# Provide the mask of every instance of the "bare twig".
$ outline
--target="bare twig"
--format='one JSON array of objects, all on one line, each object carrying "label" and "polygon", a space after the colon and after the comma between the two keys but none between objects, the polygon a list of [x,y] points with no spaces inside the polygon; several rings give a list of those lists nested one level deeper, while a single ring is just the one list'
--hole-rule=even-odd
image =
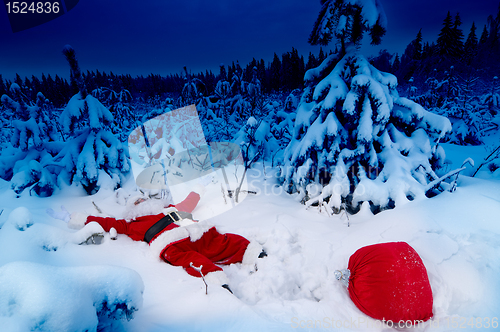
[{"label": "bare twig", "polygon": [[[460,172],[457,172],[455,178],[451,184],[450,192],[454,192],[456,190],[457,184],[458,179]],[[465,166],[467,163],[473,167],[474,167],[474,163],[473,159],[469,158],[467,158],[463,163],[461,167],[461,168],[465,168]]]},{"label": "bare twig", "polygon": [[[257,192],[255,191],[244,190],[240,190],[239,193],[255,194],[257,194]],[[234,191],[235,193],[235,190],[228,190],[228,193],[231,198],[233,194]]]},{"label": "bare twig", "polygon": [[252,165],[255,162],[259,159],[263,149],[263,144],[260,145],[256,154],[252,159],[252,160],[248,162],[248,159],[247,161],[249,151],[250,143],[247,146],[246,153],[244,159],[244,164],[245,162],[243,175],[239,185],[236,190],[235,195],[235,200],[237,204],[238,202],[238,197],[242,186],[244,181],[245,176],[247,171]]},{"label": "bare twig", "polygon": [[221,190],[224,200],[225,204],[227,204],[227,202],[225,193],[222,183],[221,185]]},{"label": "bare twig", "polygon": [[342,207],[344,211],[344,213],[347,219],[347,227],[350,227],[350,221],[349,216],[347,210],[346,204],[344,201],[342,204]]},{"label": "bare twig", "polygon": [[103,213],[101,209],[98,207],[94,201],[92,201],[92,203],[98,212],[102,214]]},{"label": "bare twig", "polygon": [[445,175],[429,183],[425,189],[424,188],[426,194],[427,193],[432,190],[438,188],[444,180],[455,175],[456,175],[466,168],[467,167],[462,167],[458,169],[456,169],[454,170],[449,172]]},{"label": "bare twig", "polygon": [[[473,177],[478,173],[479,169],[493,160],[497,158],[500,154],[500,145],[494,149],[483,161],[478,167],[471,177]],[[495,156],[494,155],[495,153],[499,153]]]},{"label": "bare twig", "polygon": [[191,262],[190,261],[190,266],[194,269],[199,272],[203,281],[205,285],[206,291],[206,296],[208,293],[208,286],[206,282],[205,277],[202,272],[202,269],[203,265],[198,266],[200,267],[193,266],[195,265]]}]

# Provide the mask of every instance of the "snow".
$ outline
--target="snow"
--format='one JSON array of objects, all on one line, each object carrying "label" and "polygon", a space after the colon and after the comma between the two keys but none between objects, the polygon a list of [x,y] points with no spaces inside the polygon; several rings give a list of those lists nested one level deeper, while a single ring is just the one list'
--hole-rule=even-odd
[{"label": "snow", "polygon": [[[78,241],[86,235],[68,228],[63,221],[51,218],[44,211],[49,208],[59,211],[62,204],[71,212],[97,213],[93,201],[109,215],[123,216],[135,207],[130,202],[138,193],[131,177],[118,192],[113,191],[113,185],[104,181],[98,194],[87,196],[76,186],[65,187],[51,197],[37,198],[24,191],[17,199],[6,181],[0,180],[0,228],[0,323],[10,331],[23,331],[33,329],[48,331],[95,331],[97,324],[106,331],[290,331],[332,327],[337,321],[350,323],[344,330],[385,331],[389,329],[362,314],[350,300],[345,286],[335,279],[334,271],[346,268],[349,256],[363,246],[383,242],[406,241],[418,252],[427,268],[434,298],[434,325],[417,326],[414,331],[450,331],[451,319],[494,319],[500,311],[500,288],[497,280],[500,270],[500,222],[500,180],[495,178],[460,176],[455,193],[443,193],[431,199],[422,198],[372,216],[366,203],[358,214],[348,216],[344,213],[329,216],[325,209],[298,204],[297,195],[286,194],[277,184],[276,173],[269,167],[264,170],[260,163],[248,172],[248,186],[258,194],[247,196],[241,203],[210,219],[220,231],[240,234],[263,245],[269,256],[259,260],[256,272],[240,264],[223,267],[234,295],[221,288],[209,288],[206,296],[203,281],[187,274],[182,268],[171,266],[150,255],[148,245],[119,234],[115,242],[106,233],[102,245],[77,245]],[[467,157],[479,160],[488,153],[483,147],[461,147],[443,144],[451,169],[459,168]],[[137,310],[129,322],[124,315],[115,320],[98,319],[99,304],[105,299],[110,303],[124,303]],[[220,185],[212,182],[206,185],[211,195],[204,195],[193,215],[202,217],[204,209],[218,193],[210,190]],[[419,140],[417,133],[409,139]],[[428,143],[422,142],[424,150]]]},{"label": "snow", "polygon": [[370,25],[374,25],[381,16],[381,22],[382,26],[386,27],[386,22],[385,13],[382,6],[378,0],[350,0],[349,3],[354,4],[359,4],[362,9],[362,16],[367,20]]},{"label": "snow", "polygon": [[23,207],[18,207],[11,212],[9,216],[8,221],[9,222],[17,228],[18,230],[23,231],[29,227],[33,225],[33,217],[31,213],[27,208]]},{"label": "snow", "polygon": [[[408,99],[403,97],[398,97],[394,102],[395,106],[393,111],[397,117],[401,118],[404,122],[412,122],[412,114],[417,116],[416,120],[419,126],[424,126],[424,128],[436,128],[436,131],[440,139],[448,132],[452,130],[451,123],[448,118],[444,117],[438,115],[425,110],[422,106]],[[408,112],[409,108],[413,113]]]},{"label": "snow", "polygon": [[[95,129],[101,129],[103,122],[112,122],[113,117],[109,110],[100,103],[96,98],[91,95],[87,95],[83,100],[81,93],[77,93],[71,98],[62,114],[62,124],[65,131],[69,133],[75,120],[79,121],[83,117],[88,116],[90,128]],[[87,108],[92,111],[85,114]]]},{"label": "snow", "polygon": [[[310,181],[328,181],[330,177],[319,174],[319,170],[326,170],[332,175],[332,167],[342,160],[345,169],[352,170],[368,166],[368,170],[360,169],[348,176],[351,187],[360,186],[346,204],[356,210],[363,201],[372,201],[374,209],[390,207],[394,204],[406,204],[408,200],[423,196],[436,189],[432,186],[425,191],[427,183],[436,180],[433,184],[439,186],[442,182],[438,175],[442,175],[440,168],[443,164],[445,155],[438,145],[441,138],[452,129],[450,121],[445,117],[430,113],[414,102],[398,96],[397,80],[394,75],[380,72],[355,50],[350,50],[336,64],[334,54],[326,59],[319,67],[309,70],[305,75],[306,87],[298,107],[293,136],[283,154],[284,164],[283,181],[289,192],[298,191],[310,197],[306,187]],[[342,207],[337,197],[328,201],[327,209],[338,210]],[[327,195],[311,200],[322,206]],[[349,173],[343,170],[341,174],[347,178]]]},{"label": "snow", "polygon": [[98,315],[108,315],[118,318],[130,311],[129,316],[142,305],[142,281],[135,271],[119,267],[105,266],[65,267],[59,267],[29,262],[18,261],[3,265],[0,270],[0,322],[8,324],[19,329],[19,331],[33,329],[44,331],[77,331],[94,330],[98,320]]}]

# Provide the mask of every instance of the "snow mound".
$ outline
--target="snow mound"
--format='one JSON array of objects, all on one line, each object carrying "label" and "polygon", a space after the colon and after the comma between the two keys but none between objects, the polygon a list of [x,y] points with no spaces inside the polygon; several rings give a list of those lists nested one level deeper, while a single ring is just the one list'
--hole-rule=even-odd
[{"label": "snow mound", "polygon": [[8,222],[17,228],[18,230],[23,231],[33,225],[33,217],[31,213],[27,208],[23,207],[19,207],[15,209],[9,214],[8,221]]},{"label": "snow mound", "polygon": [[141,277],[134,271],[123,267],[101,266],[71,267],[58,267],[20,261],[6,264],[0,268],[0,321],[3,326],[9,326],[9,330],[66,331],[70,332],[79,331],[96,331],[98,326],[107,326],[111,327],[119,319],[133,319],[133,313],[142,306],[142,295],[144,286]]}]

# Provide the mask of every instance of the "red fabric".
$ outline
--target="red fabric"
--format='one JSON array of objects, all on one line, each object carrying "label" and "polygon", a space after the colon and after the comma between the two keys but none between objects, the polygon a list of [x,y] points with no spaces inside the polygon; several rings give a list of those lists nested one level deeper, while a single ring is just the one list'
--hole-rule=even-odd
[{"label": "red fabric", "polygon": [[158,221],[166,215],[162,213],[155,215],[150,215],[142,216],[137,218],[132,222],[127,222],[126,220],[110,218],[111,217],[103,217],[91,216],[87,217],[86,223],[93,222],[97,222],[103,227],[104,231],[109,232],[110,228],[115,228],[118,234],[124,234],[128,236],[132,239],[136,241],[142,241],[147,230]]},{"label": "red fabric", "polygon": [[199,272],[194,269],[190,266],[191,262],[196,267],[202,266],[202,272],[204,276],[208,273],[223,270],[215,264],[222,264],[226,265],[234,263],[241,263],[249,241],[243,237],[235,234],[220,234],[213,226],[197,241],[191,242],[189,238],[182,240],[167,246],[160,256],[166,261],[175,266],[182,266],[191,276],[201,277]]},{"label": "red fabric", "polygon": [[175,205],[175,207],[179,210],[177,211],[182,211],[186,212],[191,213],[197,205],[200,199],[200,195],[198,193],[192,192],[182,201],[182,202]]},{"label": "red fabric", "polygon": [[[138,217],[132,222],[128,222],[125,220],[106,217],[101,217],[91,216],[87,217],[86,224],[93,221],[99,223],[107,233],[112,228],[116,229],[117,233],[124,234],[136,241],[142,241],[147,230],[158,221],[166,215],[162,213],[155,215],[149,215]],[[182,211],[191,213],[199,202],[200,196],[196,193],[192,192],[180,203],[175,205],[178,211]],[[164,230],[168,230],[179,226],[172,224]]]},{"label": "red fabric", "polygon": [[414,249],[405,242],[393,242],[373,245],[361,248],[350,257],[348,267],[351,273],[348,290],[351,299],[361,311],[373,318],[380,320],[390,320],[394,323],[405,321],[426,321],[433,316],[432,309],[433,302],[432,291],[430,286],[426,269],[421,259]]},{"label": "red fabric", "polygon": [[[203,265],[202,272],[205,275],[210,272],[223,270],[215,264],[229,264],[241,262],[247,247],[248,247],[249,241],[243,237],[235,234],[221,234],[213,227],[206,231],[199,240],[192,242],[189,237],[166,246],[161,255],[165,261],[175,266],[183,266],[191,276],[201,277],[198,271],[189,266],[191,262],[197,267]],[[88,217],[86,223],[94,221],[99,223],[107,233],[113,226],[119,234],[124,234],[137,241],[142,241],[147,230],[159,220],[164,217],[163,213],[155,215],[149,215],[138,217],[132,222],[120,219],[91,216]],[[193,192],[188,195],[186,199],[180,203],[175,205],[177,210],[191,213],[199,202],[200,196]],[[179,227],[175,224],[170,224],[163,232]]]}]

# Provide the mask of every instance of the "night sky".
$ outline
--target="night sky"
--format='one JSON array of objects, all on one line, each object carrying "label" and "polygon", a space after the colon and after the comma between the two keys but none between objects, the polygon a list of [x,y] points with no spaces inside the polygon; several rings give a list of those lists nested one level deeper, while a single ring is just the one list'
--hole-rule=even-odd
[{"label": "night sky", "polygon": [[[6,79],[13,79],[18,72],[21,76],[39,76],[43,73],[69,78],[69,68],[61,52],[65,44],[75,47],[82,70],[98,70],[117,74],[146,75],[151,73],[163,75],[181,72],[184,65],[194,73],[210,70],[217,74],[220,63],[228,65],[237,60],[243,66],[254,58],[271,62],[274,53],[281,54],[295,48],[307,59],[309,52],[318,53],[320,47],[308,45],[307,40],[320,9],[320,0],[248,0],[244,1],[225,0],[80,0],[77,6],[66,14],[38,27],[12,34],[5,9],[0,8],[0,73]],[[388,31],[380,46],[376,48],[366,46],[363,51],[367,55],[376,54],[382,48],[401,54],[422,27],[424,41],[435,41],[448,10],[454,15],[459,12],[463,22],[462,28],[466,37],[474,20],[478,29],[476,33],[480,35],[488,15],[497,13],[499,0],[382,0],[388,20]]]}]

